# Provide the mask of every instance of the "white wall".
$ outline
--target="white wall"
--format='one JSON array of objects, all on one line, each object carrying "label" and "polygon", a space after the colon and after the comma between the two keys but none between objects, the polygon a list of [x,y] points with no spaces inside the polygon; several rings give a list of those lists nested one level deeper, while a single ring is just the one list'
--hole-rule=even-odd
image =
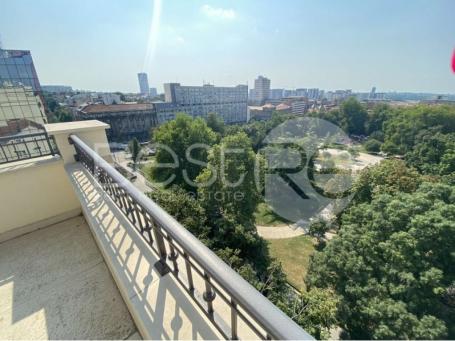
[{"label": "white wall", "polygon": [[80,204],[71,186],[63,165],[63,160],[58,157],[49,157],[4,165],[0,170],[0,241],[6,240],[16,236],[63,220],[76,215],[80,213]]}]

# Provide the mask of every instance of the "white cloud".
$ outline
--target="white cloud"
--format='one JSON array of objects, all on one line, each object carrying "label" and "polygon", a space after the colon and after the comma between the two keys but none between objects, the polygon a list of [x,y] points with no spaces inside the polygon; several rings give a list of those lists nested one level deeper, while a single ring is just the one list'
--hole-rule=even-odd
[{"label": "white cloud", "polygon": [[206,4],[201,7],[201,11],[208,17],[212,19],[232,20],[236,18],[236,12],[232,9],[216,8],[211,6],[207,4]]}]

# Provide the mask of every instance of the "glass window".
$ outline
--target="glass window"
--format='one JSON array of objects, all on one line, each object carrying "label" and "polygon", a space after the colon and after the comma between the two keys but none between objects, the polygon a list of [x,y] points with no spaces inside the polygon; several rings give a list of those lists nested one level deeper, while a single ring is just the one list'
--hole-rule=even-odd
[{"label": "glass window", "polygon": [[5,58],[4,61],[5,59],[5,63],[11,65],[11,64],[15,64],[13,58]]},{"label": "glass window", "polygon": [[26,69],[27,76],[28,78],[32,78],[34,77],[32,69],[32,65],[25,65]]},{"label": "glass window", "polygon": [[23,64],[18,64],[17,67],[18,74],[20,78],[29,78],[29,75],[28,75],[26,66]]},{"label": "glass window", "polygon": [[32,59],[30,54],[25,54],[22,58],[25,64],[32,64]]},{"label": "glass window", "polygon": [[9,75],[6,64],[1,64],[0,62],[0,79],[9,79]]},{"label": "glass window", "polygon": [[11,78],[18,78],[18,74],[17,69],[15,65],[8,65],[8,72]]}]

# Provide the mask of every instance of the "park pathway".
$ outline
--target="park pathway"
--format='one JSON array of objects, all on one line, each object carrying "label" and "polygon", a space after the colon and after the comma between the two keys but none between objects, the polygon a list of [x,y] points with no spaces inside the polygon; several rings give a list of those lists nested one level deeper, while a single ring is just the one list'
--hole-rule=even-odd
[{"label": "park pathway", "polygon": [[291,238],[299,236],[304,234],[307,232],[303,228],[292,225],[270,226],[265,226],[257,225],[256,227],[259,235],[265,239],[278,239]]}]

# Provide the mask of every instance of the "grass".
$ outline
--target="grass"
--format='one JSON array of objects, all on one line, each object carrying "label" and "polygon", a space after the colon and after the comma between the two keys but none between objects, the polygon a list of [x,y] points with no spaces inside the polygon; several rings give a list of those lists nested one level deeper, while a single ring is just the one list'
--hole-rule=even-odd
[{"label": "grass", "polygon": [[153,167],[154,163],[154,161],[152,161],[144,164],[140,164],[139,167],[140,168],[143,173],[144,171],[145,176],[148,181],[152,181],[153,180],[151,177],[151,168]]},{"label": "grass", "polygon": [[306,290],[304,279],[307,273],[309,265],[310,257],[313,253],[315,249],[312,237],[302,235],[294,238],[278,239],[267,240],[270,254],[280,262],[290,284],[302,291]]},{"label": "grass", "polygon": [[255,223],[256,225],[267,226],[274,226],[285,225],[289,223],[290,222],[278,215],[272,210],[268,204],[264,203],[260,203],[257,207],[256,211],[254,214],[255,219]]},{"label": "grass", "polygon": [[147,163],[143,163],[139,165],[140,170],[142,171],[147,181],[151,182],[150,183],[158,188],[163,189],[162,185],[160,185],[160,182],[166,180],[164,179],[155,179],[152,175],[152,171],[151,171],[154,166],[156,162],[155,158],[150,156]]}]

